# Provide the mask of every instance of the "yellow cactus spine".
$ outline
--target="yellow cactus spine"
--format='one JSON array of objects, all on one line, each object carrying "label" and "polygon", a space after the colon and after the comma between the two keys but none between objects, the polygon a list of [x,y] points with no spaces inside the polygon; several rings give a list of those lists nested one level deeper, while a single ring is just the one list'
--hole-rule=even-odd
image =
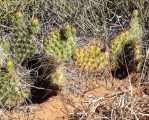
[{"label": "yellow cactus spine", "polygon": [[23,23],[23,14],[19,11],[18,10],[15,14],[16,21],[17,25],[22,25]]},{"label": "yellow cactus spine", "polygon": [[102,52],[101,49],[102,49],[101,47],[103,43],[99,42],[101,41],[96,42],[98,41],[93,41],[95,42],[88,43],[84,46],[82,46],[78,48],[77,47],[74,51],[74,58],[76,62],[77,65],[81,67],[81,68],[86,70],[89,71],[97,71],[103,69],[108,65],[109,61],[108,55],[107,53],[109,52],[105,51],[107,52]]},{"label": "yellow cactus spine", "polygon": [[31,26],[33,33],[36,33],[38,31],[39,27],[39,20],[36,18],[34,18],[31,22]]}]

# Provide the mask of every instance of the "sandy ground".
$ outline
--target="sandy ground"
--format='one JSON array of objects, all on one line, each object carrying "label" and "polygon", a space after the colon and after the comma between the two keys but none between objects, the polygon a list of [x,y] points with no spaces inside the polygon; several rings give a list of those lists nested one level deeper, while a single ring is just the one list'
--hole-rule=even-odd
[{"label": "sandy ground", "polygon": [[[66,120],[70,119],[67,117],[72,113],[73,113],[76,108],[80,108],[87,109],[89,106],[89,99],[97,97],[102,97],[114,94],[114,93],[122,91],[125,91],[129,89],[128,84],[130,84],[130,79],[126,78],[128,79],[120,80],[109,80],[106,86],[106,88],[104,85],[91,90],[86,91],[83,96],[76,96],[76,94],[72,93],[65,95],[67,94],[60,94],[57,96],[52,97],[45,101],[45,102],[38,104],[33,104],[23,108],[19,112],[19,110],[3,114],[3,117],[1,117],[1,120],[42,120]],[[139,90],[135,88],[134,90],[138,92],[135,92],[139,94],[141,93],[140,90]],[[105,84],[105,82],[101,80],[99,84]],[[112,87],[113,85],[115,86],[114,89]],[[111,83],[115,82],[112,85]],[[27,111],[26,109],[27,107]]]}]

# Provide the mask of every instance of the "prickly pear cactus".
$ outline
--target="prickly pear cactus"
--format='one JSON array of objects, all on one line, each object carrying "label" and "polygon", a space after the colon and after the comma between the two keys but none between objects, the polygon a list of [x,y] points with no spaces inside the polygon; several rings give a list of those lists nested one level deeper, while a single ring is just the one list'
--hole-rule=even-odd
[{"label": "prickly pear cactus", "polygon": [[0,65],[2,65],[4,61],[4,59],[8,57],[9,55],[9,45],[8,41],[6,41],[2,36],[0,39],[0,54],[1,52],[0,57]]},{"label": "prickly pear cactus", "polygon": [[55,71],[54,69],[50,76],[50,80],[53,85],[64,86],[66,81],[66,79],[64,75],[64,73],[63,66],[61,65],[57,67],[56,66]]},{"label": "prickly pear cactus", "polygon": [[90,41],[92,42],[85,45],[75,49],[74,54],[74,58],[78,66],[79,66],[84,69],[88,71],[96,71],[100,70],[104,68],[108,65],[109,61],[108,52],[104,51],[102,51],[102,47],[101,47],[103,43],[100,42],[102,41],[92,41],[94,42]]},{"label": "prickly pear cactus", "polygon": [[65,29],[58,30],[60,29],[55,30],[51,32],[44,38],[43,45],[45,52],[49,55],[53,55],[64,60],[66,60],[72,56],[73,49],[76,44],[76,42],[74,38],[74,35],[76,31],[75,32],[75,28],[73,28],[67,23],[64,28]]},{"label": "prickly pear cactus", "polygon": [[29,25],[26,24],[23,19],[23,14],[20,12],[16,12],[15,16],[14,20],[15,19],[16,24],[17,28],[14,32],[12,38],[11,45],[12,43],[12,53],[14,56],[17,62],[20,63],[26,58],[30,57],[31,56],[35,53],[36,49],[36,40],[35,36],[38,30],[39,24],[39,22],[37,18],[33,19]]},{"label": "prickly pear cactus", "polygon": [[14,69],[14,65],[12,60],[10,59],[8,60],[7,61],[5,67],[1,68],[0,71],[0,104],[1,108],[3,106],[7,106],[12,107],[19,104],[20,103],[24,100],[25,100],[25,98],[29,96],[29,89],[24,86],[23,85],[20,80],[20,78],[16,71]]},{"label": "prickly pear cactus", "polygon": [[[130,28],[129,28],[126,30],[122,32],[114,38],[111,44],[111,52],[112,64],[113,66],[117,66],[117,62],[118,58],[119,57],[121,53],[123,48],[128,44],[131,43],[135,54],[134,57],[135,61],[139,62],[140,61],[142,57],[141,50],[141,42],[143,34],[142,25],[141,27],[138,10],[134,10],[133,13],[133,14],[130,24]],[[131,50],[130,52],[132,52]]]}]

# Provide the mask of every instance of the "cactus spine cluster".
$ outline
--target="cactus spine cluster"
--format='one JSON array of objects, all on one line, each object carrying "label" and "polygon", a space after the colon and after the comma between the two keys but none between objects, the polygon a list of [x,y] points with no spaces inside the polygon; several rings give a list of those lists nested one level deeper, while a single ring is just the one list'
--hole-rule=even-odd
[{"label": "cactus spine cluster", "polygon": [[1,108],[3,106],[7,106],[11,107],[19,104],[25,100],[25,98],[29,96],[29,92],[30,93],[28,88],[21,83],[20,78],[17,72],[17,71],[14,70],[14,65],[12,60],[10,59],[9,58],[6,62],[4,67],[1,67],[0,72],[0,104]]},{"label": "cactus spine cluster", "polygon": [[43,45],[45,52],[49,55],[53,55],[57,57],[58,58],[65,60],[69,59],[72,55],[73,49],[76,43],[75,38],[74,40],[75,28],[71,27],[68,23],[63,27],[65,28],[60,30],[58,29],[51,32],[44,38]]},{"label": "cactus spine cluster", "polygon": [[106,51],[103,52],[101,49],[102,49],[101,46],[101,44],[104,44],[100,42],[102,41],[94,42],[96,41],[89,43],[84,46],[82,46],[78,48],[75,49],[74,54],[74,58],[77,64],[78,65],[82,68],[88,71],[95,71],[100,70],[106,67],[108,64],[109,63],[108,52]]},{"label": "cactus spine cluster", "polygon": [[36,49],[36,45],[35,36],[38,30],[39,24],[39,22],[37,18],[34,18],[29,25],[24,22],[23,18],[23,14],[20,12],[16,12],[15,17],[15,21],[17,28],[14,32],[12,38],[11,45],[12,43],[12,52],[18,63],[21,63],[24,59],[29,57],[33,55],[35,53]]},{"label": "cactus spine cluster", "polygon": [[141,41],[143,34],[142,25],[141,27],[138,10],[134,10],[133,13],[133,14],[130,24],[130,28],[129,28],[126,30],[122,32],[114,38],[114,39],[111,44],[111,53],[112,61],[112,65],[115,66],[117,65],[117,60],[120,55],[122,50],[125,46],[126,45],[130,43],[131,43],[135,54],[134,56],[135,61],[139,62],[142,58],[141,49]]}]

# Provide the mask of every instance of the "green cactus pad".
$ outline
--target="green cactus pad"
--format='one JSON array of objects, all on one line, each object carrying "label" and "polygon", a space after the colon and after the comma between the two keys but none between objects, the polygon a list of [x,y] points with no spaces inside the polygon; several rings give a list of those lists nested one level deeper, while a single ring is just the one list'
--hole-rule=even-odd
[{"label": "green cactus pad", "polygon": [[[5,70],[1,68],[0,73],[0,104],[1,108],[3,106],[7,106],[11,107],[15,106],[19,104],[24,101],[26,97],[28,97],[30,92],[28,88],[21,83],[20,78],[16,71],[13,68],[13,62],[11,60],[7,60],[9,61],[6,63],[6,67],[7,66]],[[11,72],[10,70],[11,68]]]},{"label": "green cactus pad", "polygon": [[[117,66],[117,62],[118,58],[120,55],[122,51],[122,50],[127,44],[132,43],[132,45],[135,54],[134,57],[136,58],[134,58],[136,62],[140,62],[142,58],[141,46],[141,42],[143,34],[143,32],[142,27],[140,23],[140,19],[138,15],[138,11],[136,10],[134,10],[132,18],[130,24],[130,28],[129,28],[126,30],[122,32],[114,38],[111,44],[111,52],[112,64],[113,66]],[[133,51],[129,51],[132,52],[133,52]]]},{"label": "green cactus pad", "polygon": [[61,59],[67,60],[68,59],[72,56],[72,52],[74,47],[76,44],[76,42],[73,35],[71,29],[72,31],[72,29],[69,24],[66,24],[64,28],[65,29],[60,30],[58,29],[51,32],[44,38],[43,45],[45,52],[49,55],[53,55]]},{"label": "green cactus pad", "polygon": [[[17,62],[20,63],[26,58],[30,57],[31,56],[36,53],[35,52],[37,47],[36,43],[36,39],[35,37],[39,24],[38,19],[33,19],[31,23],[31,25],[27,25],[23,20],[23,16],[21,12],[17,12],[16,15],[17,16],[19,16],[15,18],[16,20],[16,26],[19,28],[15,30],[12,37],[11,45],[12,53],[14,56]],[[21,21],[22,23],[19,22]]]}]

